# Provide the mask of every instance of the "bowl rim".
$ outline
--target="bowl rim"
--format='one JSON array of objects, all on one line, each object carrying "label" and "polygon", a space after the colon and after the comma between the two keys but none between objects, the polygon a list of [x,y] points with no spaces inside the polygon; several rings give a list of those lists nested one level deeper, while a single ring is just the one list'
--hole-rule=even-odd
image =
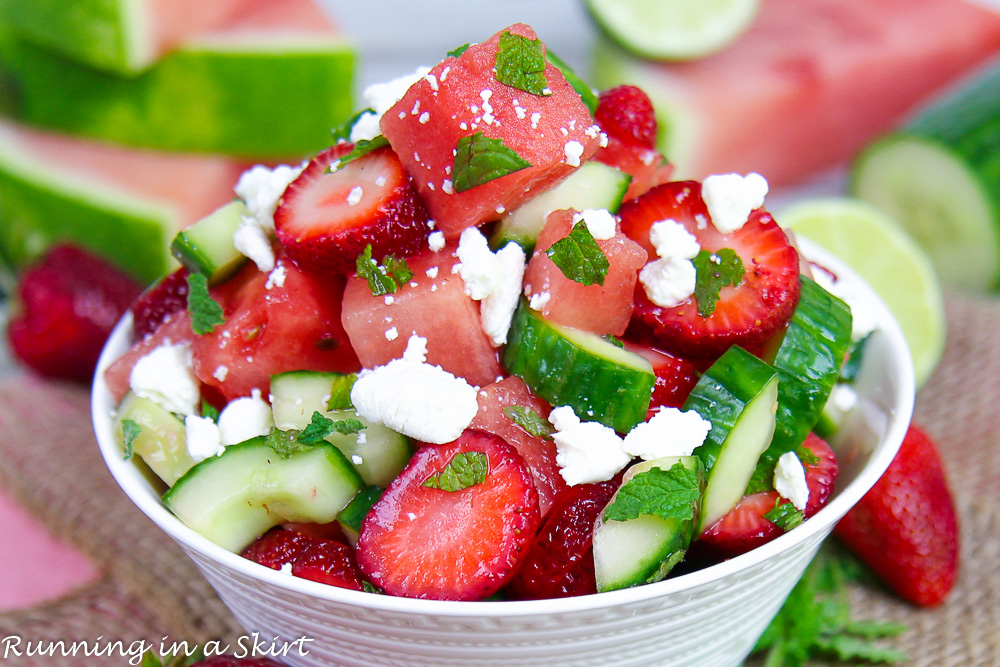
[{"label": "bowl rim", "polygon": [[718,583],[752,569],[779,554],[828,530],[872,487],[894,458],[911,420],[916,393],[910,353],[897,321],[872,288],[843,262],[806,239],[796,240],[804,256],[857,287],[873,310],[879,329],[886,338],[887,367],[899,372],[893,397],[885,404],[889,407],[885,434],[855,478],[837,492],[823,508],[792,531],[733,559],[651,584],[583,596],[538,600],[488,601],[457,601],[429,600],[371,594],[317,583],[272,570],[228,551],[187,527],[167,509],[133,464],[124,460],[111,431],[112,414],[116,406],[104,381],[104,370],[127,349],[132,330],[132,313],[127,313],[116,325],[100,356],[92,387],[91,417],[100,450],[113,477],[132,502],[150,519],[182,547],[243,576],[302,595],[370,610],[420,615],[479,617],[523,617],[580,612],[641,603]]}]

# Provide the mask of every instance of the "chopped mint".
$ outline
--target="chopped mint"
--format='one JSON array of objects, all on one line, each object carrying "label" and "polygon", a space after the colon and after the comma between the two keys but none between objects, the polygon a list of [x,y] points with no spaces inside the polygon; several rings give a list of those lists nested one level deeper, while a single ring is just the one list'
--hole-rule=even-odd
[{"label": "chopped mint", "polygon": [[373,296],[380,296],[394,293],[412,277],[412,272],[404,259],[397,259],[393,254],[385,257],[382,264],[378,264],[372,257],[372,247],[369,243],[363,252],[356,260],[357,275],[367,281]]},{"label": "chopped mint", "polygon": [[488,472],[488,457],[484,452],[473,451],[471,452],[461,452],[455,455],[441,471],[431,475],[423,482],[423,486],[453,492],[462,490],[484,482]]},{"label": "chopped mint", "polygon": [[383,590],[366,580],[363,580],[362,583],[364,591],[369,593],[378,594],[384,594]]},{"label": "chopped mint", "polygon": [[462,45],[447,53],[447,57],[453,57],[457,58],[464,54],[466,50],[470,47],[470,43],[466,43]]},{"label": "chopped mint", "polygon": [[550,439],[554,430],[550,423],[545,419],[534,409],[517,405],[505,406],[502,410],[503,414],[509,419],[533,436]]},{"label": "chopped mint", "polygon": [[354,407],[351,399],[351,391],[357,378],[357,373],[352,373],[339,376],[332,382],[330,397],[327,404],[327,410],[340,410],[351,409]]},{"label": "chopped mint", "polygon": [[776,616],[756,643],[755,652],[764,653],[764,666],[802,667],[816,660],[838,660],[851,665],[864,661],[870,663],[897,664],[906,661],[906,653],[885,645],[881,641],[900,634],[906,627],[890,622],[860,621],[852,619],[847,586],[851,582],[863,579],[866,572],[854,557],[833,543],[827,542],[807,569]]},{"label": "chopped mint", "polygon": [[773,508],[763,515],[763,518],[777,526],[783,530],[788,531],[802,523],[804,519],[804,513],[796,508],[792,503],[787,501],[782,503],[780,498],[777,499]]},{"label": "chopped mint", "polygon": [[305,443],[299,440],[300,432],[296,430],[291,430],[283,431],[273,427],[266,437],[266,444],[278,454],[282,459],[286,459],[299,452],[309,450],[313,448],[312,444]]},{"label": "chopped mint", "polygon": [[552,95],[545,76],[546,62],[542,42],[538,39],[530,39],[506,31],[500,36],[495,61],[495,76],[497,81],[532,94],[540,96]]},{"label": "chopped mint", "polygon": [[603,285],[610,265],[606,256],[591,234],[585,222],[581,220],[574,225],[569,235],[557,241],[545,252],[567,278],[586,286],[594,284]]},{"label": "chopped mint", "polygon": [[502,140],[487,137],[480,131],[472,135],[463,137],[457,143],[453,166],[453,190],[460,193],[528,167],[533,166],[521,157],[513,150],[505,145]]},{"label": "chopped mint", "polygon": [[355,434],[366,428],[362,422],[356,419],[333,420],[316,411],[312,415],[310,424],[297,435],[298,442],[309,445],[315,444],[336,433],[347,435]]},{"label": "chopped mint", "polygon": [[124,451],[124,460],[128,460],[134,455],[133,447],[135,439],[141,434],[141,427],[135,421],[128,419],[123,419],[121,423],[122,427]]},{"label": "chopped mint", "polygon": [[797,457],[803,465],[810,465],[814,466],[819,464],[820,461],[818,456],[810,449],[803,445],[801,445],[794,450]]},{"label": "chopped mint", "polygon": [[664,519],[689,520],[694,519],[694,509],[701,495],[701,491],[697,473],[678,462],[666,470],[656,467],[637,474],[619,489],[612,504],[607,507],[604,514],[606,520],[626,521],[644,515],[657,516]]},{"label": "chopped mint", "polygon": [[604,340],[621,349],[624,349],[625,346],[623,342],[613,335],[611,334],[605,334],[601,336]]},{"label": "chopped mint", "polygon": [[692,261],[696,269],[696,285],[694,295],[697,303],[699,316],[707,318],[714,312],[722,287],[730,285],[736,287],[742,283],[745,270],[742,261],[733,249],[723,248],[716,252],[701,250]]},{"label": "chopped mint", "polygon": [[334,143],[344,142],[349,141],[351,132],[354,126],[362,116],[368,113],[374,113],[374,109],[369,107],[358,112],[341,125],[333,130],[333,135]]},{"label": "chopped mint", "polygon": [[774,472],[776,465],[776,459],[770,457],[765,454],[760,457],[745,490],[743,495],[751,495],[763,492],[768,492],[774,490],[773,481]]},{"label": "chopped mint", "polygon": [[215,422],[218,422],[219,412],[214,405],[203,399],[201,405],[201,416],[210,419]]},{"label": "chopped mint", "polygon": [[213,332],[215,327],[225,323],[223,309],[211,296],[208,289],[207,278],[203,273],[190,273],[187,279],[188,286],[187,309],[191,317],[191,327],[195,334],[201,335]]},{"label": "chopped mint", "polygon": [[379,135],[370,140],[363,139],[358,141],[347,155],[341,158],[330,165],[329,171],[332,172],[336,171],[353,161],[389,145],[388,141],[383,135]]}]

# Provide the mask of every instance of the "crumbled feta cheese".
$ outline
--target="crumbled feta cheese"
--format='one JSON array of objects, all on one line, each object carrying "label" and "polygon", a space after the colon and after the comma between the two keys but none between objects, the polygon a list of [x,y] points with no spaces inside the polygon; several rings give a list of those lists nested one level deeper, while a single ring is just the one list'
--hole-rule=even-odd
[{"label": "crumbled feta cheese", "polygon": [[397,327],[391,327],[390,329],[386,330],[384,334],[385,338],[389,341],[393,341],[397,339],[399,334]]},{"label": "crumbled feta cheese", "polygon": [[510,243],[495,254],[489,248],[487,240],[476,227],[464,229],[461,235],[457,252],[461,265],[460,274],[465,284],[465,291],[471,298],[482,302],[481,309],[482,327],[496,346],[505,344],[513,314],[519,299],[526,263],[525,254],[518,244]]},{"label": "crumbled feta cheese", "polygon": [[418,122],[422,124],[426,124],[429,120],[430,116],[429,112],[425,111],[418,116]]},{"label": "crumbled feta cheese", "polygon": [[355,454],[351,456],[351,462],[355,465],[362,465],[364,461],[362,456]]},{"label": "crumbled feta cheese", "polygon": [[538,112],[531,113],[530,121],[532,129],[536,129],[542,115]]},{"label": "crumbled feta cheese", "polygon": [[283,287],[287,273],[284,265],[279,261],[270,273],[265,283],[265,289],[269,290],[276,286],[279,287]]},{"label": "crumbled feta cheese", "polygon": [[350,142],[355,143],[363,140],[370,141],[382,133],[380,126],[381,115],[369,110],[361,114],[352,126],[349,135]]},{"label": "crumbled feta cheese", "polygon": [[439,252],[445,247],[446,241],[444,235],[441,231],[433,231],[428,236],[428,244],[431,251],[435,252]]},{"label": "crumbled feta cheese", "polygon": [[129,386],[137,396],[148,399],[170,412],[182,415],[196,414],[200,403],[199,383],[192,370],[192,352],[189,344],[182,343],[173,345],[165,344],[159,346],[138,360],[130,373]]},{"label": "crumbled feta cheese", "polygon": [[774,474],[773,483],[775,488],[781,496],[791,501],[794,507],[799,510],[805,510],[809,496],[809,490],[803,465],[795,453],[790,451],[783,454],[778,459]]},{"label": "crumbled feta cheese", "polygon": [[622,450],[622,439],[614,430],[597,422],[589,421],[581,421],[570,406],[559,406],[550,413],[549,420],[556,429],[553,435],[553,440],[556,446],[556,462],[560,469],[560,474],[569,485],[598,482],[610,479],[631,461],[631,457]]},{"label": "crumbled feta cheese", "polygon": [[476,389],[463,380],[440,368],[426,363],[426,339],[411,335],[403,357],[372,369],[365,369],[360,372],[351,392],[351,399],[359,416],[372,422],[379,423],[410,437],[425,442],[441,444],[455,440],[469,426],[478,411]]},{"label": "crumbled feta cheese", "polygon": [[212,419],[195,415],[187,415],[184,420],[185,428],[185,444],[187,452],[193,461],[197,463],[213,456],[221,455],[226,447],[221,443],[220,429]]},{"label": "crumbled feta cheese", "polygon": [[724,234],[734,231],[744,226],[752,210],[762,207],[768,190],[768,183],[760,174],[751,173],[744,177],[738,174],[711,175],[704,179],[702,187],[702,196],[715,227]]},{"label": "crumbled feta cheese", "polygon": [[363,188],[360,186],[354,186],[349,192],[347,198],[347,202],[349,206],[354,206],[358,204],[361,200],[363,196]]},{"label": "crumbled feta cheese", "polygon": [[690,456],[697,447],[703,444],[711,428],[711,423],[693,410],[683,411],[676,408],[661,407],[649,421],[638,424],[624,438],[623,450],[631,456],[649,460],[670,456]]},{"label": "crumbled feta cheese", "polygon": [[669,308],[680,304],[692,296],[696,285],[696,269],[690,260],[677,257],[671,257],[666,259],[659,259],[645,265],[639,275],[639,279],[643,286],[647,297],[656,305]]},{"label": "crumbled feta cheese", "polygon": [[688,232],[683,225],[671,219],[666,219],[654,223],[650,228],[649,237],[651,243],[661,258],[676,257],[687,259],[692,259],[697,256],[701,249],[696,237]]},{"label": "crumbled feta cheese", "polygon": [[221,365],[217,366],[212,375],[216,379],[220,382],[224,382],[228,374],[228,367],[220,364]]},{"label": "crumbled feta cheese", "polygon": [[541,311],[549,302],[551,298],[551,294],[547,291],[536,293],[532,293],[529,297],[529,307],[534,310]]},{"label": "crumbled feta cheese", "polygon": [[[430,69],[425,67],[419,67],[413,73],[401,76],[389,81],[369,85],[362,93],[362,97],[373,111],[362,115],[351,129],[350,142],[373,139],[381,133],[379,125],[382,116],[404,96],[410,87],[420,79],[429,76]],[[437,88],[433,82],[432,87]]]},{"label": "crumbled feta cheese", "polygon": [[439,267],[434,266],[427,269],[425,273],[429,278],[434,279],[438,276],[439,271]]},{"label": "crumbled feta cheese", "polygon": [[289,184],[301,173],[305,166],[305,163],[297,167],[280,164],[272,169],[262,165],[257,165],[242,173],[234,189],[235,193],[243,200],[252,219],[265,230],[273,231],[274,227],[273,216],[280,198]]},{"label": "crumbled feta cheese", "polygon": [[442,182],[441,188],[444,193],[449,195],[454,193],[453,184],[452,180],[448,179],[444,179]]},{"label": "crumbled feta cheese", "polygon": [[617,231],[617,221],[615,216],[607,210],[603,209],[586,209],[578,213],[575,213],[572,221],[574,225],[582,220],[586,223],[588,230],[594,239],[599,240],[607,240],[613,238]]},{"label": "crumbled feta cheese", "polygon": [[285,575],[292,576],[293,566],[291,562],[287,562],[282,564],[278,570],[279,573]]},{"label": "crumbled feta cheese", "polygon": [[267,435],[274,425],[271,407],[261,396],[260,390],[254,389],[250,397],[241,397],[229,402],[219,414],[218,424],[222,442],[226,446],[239,443],[258,436]]},{"label": "crumbled feta cheese", "polygon": [[270,272],[275,266],[275,257],[271,241],[264,229],[250,218],[244,217],[233,234],[233,244],[236,250],[253,261],[261,272]]},{"label": "crumbled feta cheese", "polygon": [[577,167],[581,165],[581,160],[584,150],[584,146],[579,141],[571,140],[564,144],[564,151],[566,158],[566,163],[571,166]]},{"label": "crumbled feta cheese", "polygon": [[475,227],[471,227],[464,230],[461,234],[457,250],[457,255],[461,263],[460,274],[465,284],[465,291],[473,300],[481,300],[492,292],[496,275],[496,257],[489,247],[488,242],[484,235]]}]

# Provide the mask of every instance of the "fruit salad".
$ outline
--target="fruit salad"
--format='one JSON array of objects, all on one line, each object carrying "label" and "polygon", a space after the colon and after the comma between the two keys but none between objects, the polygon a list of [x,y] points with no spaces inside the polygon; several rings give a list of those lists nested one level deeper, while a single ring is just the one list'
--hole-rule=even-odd
[{"label": "fruit salad", "polygon": [[406,597],[453,600],[534,599],[589,594],[649,583],[744,553],[782,534],[820,510],[832,492],[839,466],[826,436],[849,405],[851,369],[863,353],[863,331],[852,329],[851,308],[827,289],[837,278],[802,259],[792,239],[763,208],[768,182],[759,174],[719,174],[700,181],[672,181],[670,163],[655,149],[656,121],[650,101],[639,88],[625,86],[595,94],[528,27],[517,23],[478,44],[461,46],[435,66],[366,90],[367,107],[339,132],[333,145],[300,166],[252,167],[235,184],[236,199],[177,236],[171,247],[183,266],[148,289],[131,307],[135,343],[104,375],[117,402],[114,430],[124,453],[161,479],[164,504],[184,523],[213,542],[267,567],[334,586]]}]

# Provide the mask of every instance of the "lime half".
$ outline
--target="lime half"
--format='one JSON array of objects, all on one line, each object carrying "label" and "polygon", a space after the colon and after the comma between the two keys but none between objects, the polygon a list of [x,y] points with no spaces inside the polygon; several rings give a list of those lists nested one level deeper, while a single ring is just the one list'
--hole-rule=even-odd
[{"label": "lime half", "polygon": [[937,275],[926,254],[895,220],[867,203],[848,198],[825,198],[801,201],[774,215],[779,224],[816,243],[843,261],[867,281],[894,314],[908,343],[913,358],[916,381],[919,388],[930,377],[941,357],[945,338],[945,319],[942,295]]},{"label": "lime half", "polygon": [[666,60],[688,60],[708,55],[722,49],[747,29],[758,13],[761,0],[586,0],[587,8],[597,24],[615,41],[625,48],[642,57]]}]

